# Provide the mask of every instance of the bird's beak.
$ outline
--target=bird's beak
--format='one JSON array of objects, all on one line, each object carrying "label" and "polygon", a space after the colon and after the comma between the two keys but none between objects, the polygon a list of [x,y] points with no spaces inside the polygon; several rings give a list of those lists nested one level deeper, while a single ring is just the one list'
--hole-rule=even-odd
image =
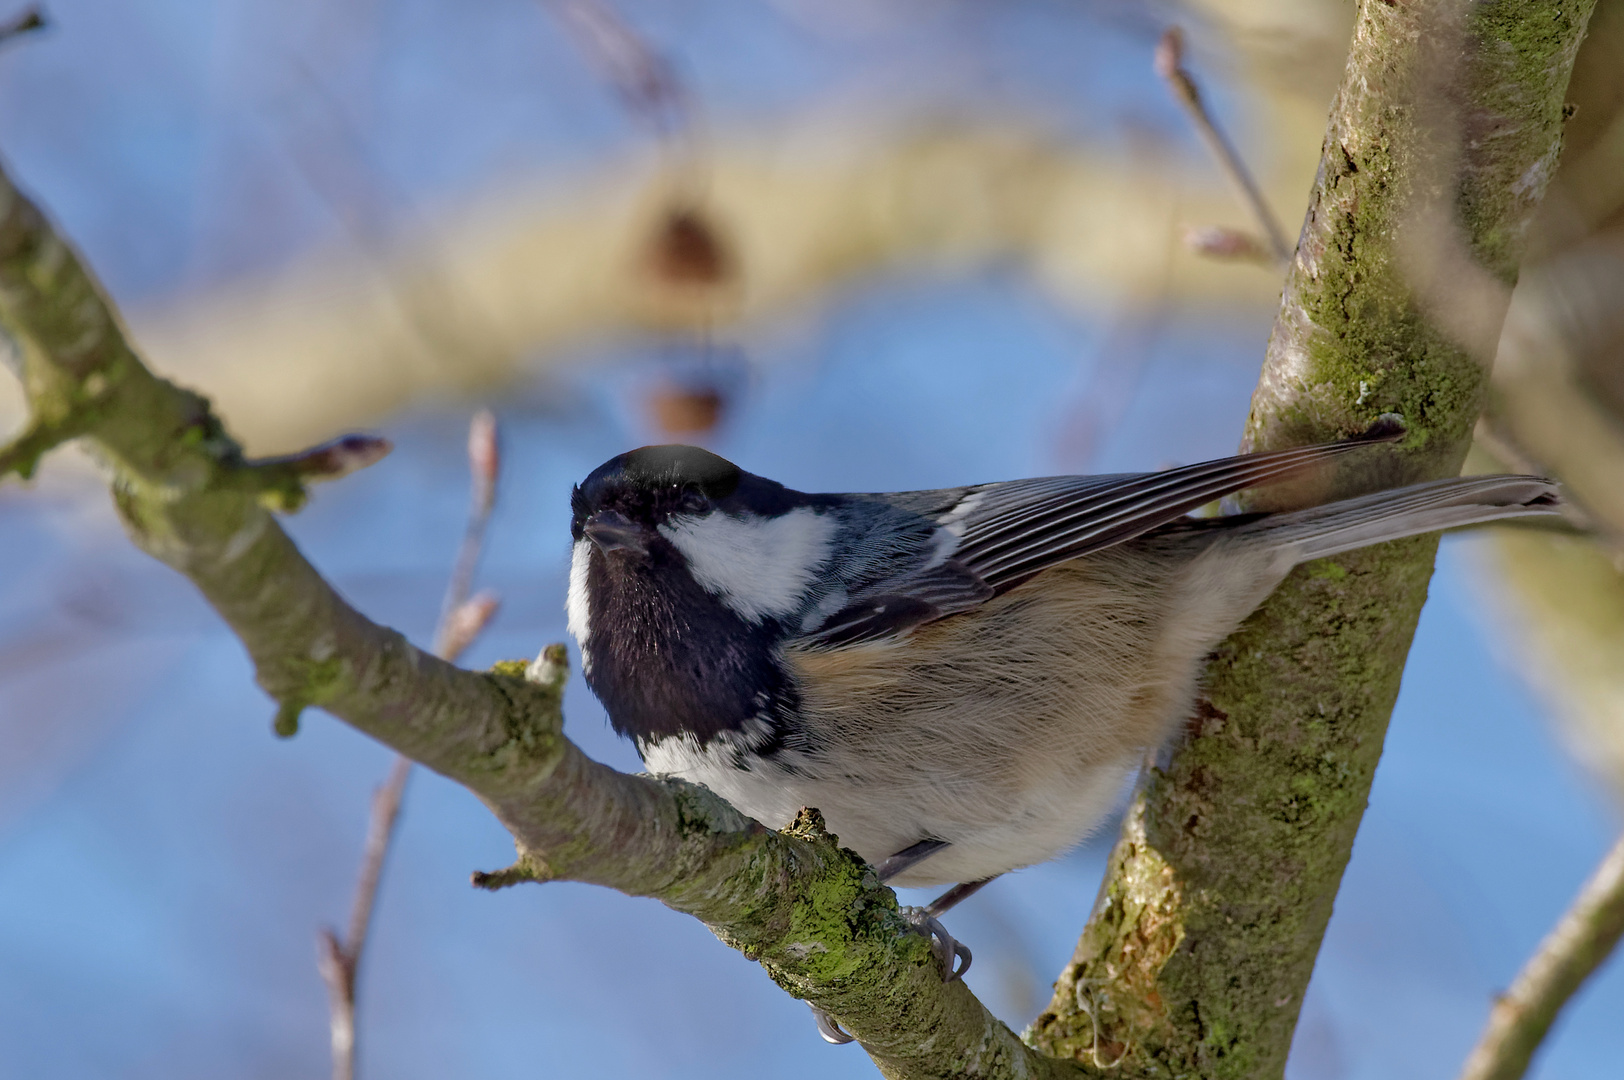
[{"label": "bird's beak", "polygon": [[600,551],[607,553],[615,551],[629,551],[642,555],[648,554],[648,531],[615,511],[600,511],[589,518],[584,526],[584,532]]}]

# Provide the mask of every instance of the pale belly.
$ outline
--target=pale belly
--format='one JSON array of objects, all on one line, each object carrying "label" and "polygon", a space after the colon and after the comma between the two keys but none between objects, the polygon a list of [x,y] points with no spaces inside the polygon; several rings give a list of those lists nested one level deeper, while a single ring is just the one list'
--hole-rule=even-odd
[{"label": "pale belly", "polygon": [[[1137,755],[1116,763],[1053,771],[1048,777],[1034,777],[1018,791],[980,790],[975,782],[962,777],[940,789],[948,798],[898,797],[900,785],[877,783],[871,778],[794,776],[771,762],[756,761],[753,768],[737,768],[732,754],[700,751],[668,741],[650,750],[647,763],[651,771],[674,774],[704,785],[772,829],[786,827],[802,807],[818,807],[841,845],[855,850],[872,864],[925,838],[945,839],[950,845],[895,879],[894,885],[921,886],[978,880],[1054,858],[1083,840],[1112,809],[1138,767]],[[990,819],[973,811],[993,801],[999,808]]]}]

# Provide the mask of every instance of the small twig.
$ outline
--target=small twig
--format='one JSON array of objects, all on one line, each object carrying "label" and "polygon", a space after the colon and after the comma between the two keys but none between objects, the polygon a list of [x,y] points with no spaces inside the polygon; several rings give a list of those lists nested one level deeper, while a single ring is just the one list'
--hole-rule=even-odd
[{"label": "small twig", "polygon": [[1201,256],[1222,261],[1249,262],[1267,266],[1278,265],[1275,255],[1259,237],[1247,231],[1219,225],[1198,225],[1184,227],[1181,238],[1186,249]]},{"label": "small twig", "polygon": [[670,60],[642,39],[604,0],[541,0],[553,9],[584,53],[616,91],[628,112],[648,123],[664,141],[686,133],[691,125],[689,97]]},{"label": "small twig", "polygon": [[469,599],[473,576],[483,549],[485,533],[495,504],[496,486],[500,468],[500,453],[496,418],[490,410],[482,409],[471,419],[468,440],[468,455],[471,484],[469,513],[464,533],[445,592],[434,646],[436,653],[446,660],[454,659],[446,653],[451,642],[448,636],[457,612]]},{"label": "small twig", "polygon": [[9,442],[0,445],[0,480],[13,472],[23,481],[31,478],[41,458],[49,451],[78,435],[83,424],[73,418],[69,418],[62,423],[52,424],[31,419],[27,426]]},{"label": "small twig", "polygon": [[321,931],[318,967],[330,993],[330,1022],[334,1080],[354,1080],[356,1056],[355,995],[357,966],[368,935],[384,861],[391,843],[412,762],[398,755],[385,782],[374,794],[368,833],[347,934],[342,942],[331,928]]},{"label": "small twig", "polygon": [[[324,929],[319,937],[318,969],[329,990],[333,1080],[354,1080],[356,1053],[356,973],[367,940],[383,869],[393,839],[407,782],[412,770],[412,761],[402,754],[395,759],[387,779],[374,795],[365,847],[346,937],[341,941],[332,929]],[[436,654],[451,663],[458,659],[495,615],[500,603],[494,594],[485,591],[470,598],[468,594],[482,550],[489,519],[494,508],[500,458],[496,420],[490,410],[480,410],[471,420],[468,449],[472,489],[468,521],[448,583],[433,647]]]},{"label": "small twig", "polygon": [[1183,64],[1183,33],[1175,25],[1164,32],[1155,50],[1154,65],[1157,72],[1167,83],[1194,123],[1199,134],[1237,190],[1263,232],[1276,263],[1283,265],[1291,259],[1292,246],[1278,220],[1269,207],[1259,187],[1232,142],[1218,125],[1206,106],[1198,85]]},{"label": "small twig", "polygon": [[1103,444],[1116,428],[1142,383],[1155,342],[1162,330],[1165,305],[1158,300],[1147,307],[1128,311],[1110,326],[1098,350],[1087,388],[1067,412],[1055,451],[1062,469],[1082,471],[1091,465]]},{"label": "small twig", "polygon": [[31,5],[23,11],[0,24],[0,45],[15,38],[48,27],[49,23],[39,5]]},{"label": "small twig", "polygon": [[1532,1057],[1561,1009],[1591,974],[1606,960],[1624,933],[1624,837],[1619,838],[1582,890],[1577,899],[1518,975],[1510,989],[1496,1000],[1484,1033],[1463,1067],[1459,1080],[1516,1080],[1524,1075]]},{"label": "small twig", "polygon": [[1165,252],[1144,302],[1128,306],[1109,327],[1095,359],[1088,386],[1065,421],[1055,448],[1059,466],[1070,471],[1083,471],[1092,464],[1100,448],[1119,423],[1143,381],[1155,343],[1163,330],[1167,314],[1173,249],[1169,246]]},{"label": "small twig", "polygon": [[263,505],[275,510],[293,512],[301,508],[308,498],[308,486],[313,483],[337,480],[377,463],[392,451],[393,444],[384,437],[362,434],[350,434],[310,449],[289,455],[250,460],[238,475],[239,480],[256,493]]}]

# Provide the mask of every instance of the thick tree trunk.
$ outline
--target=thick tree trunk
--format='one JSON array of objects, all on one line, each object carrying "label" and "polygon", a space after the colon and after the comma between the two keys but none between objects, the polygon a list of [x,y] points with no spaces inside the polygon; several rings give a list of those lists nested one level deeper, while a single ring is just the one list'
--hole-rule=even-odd
[{"label": "thick tree trunk", "polygon": [[[1028,1035],[1041,1049],[1140,1076],[1264,1077],[1281,1075],[1299,1010],[1366,801],[1432,567],[1437,540],[1424,537],[1303,566],[1221,650],[1208,668],[1206,699],[1182,740],[1146,778],[1134,800],[1091,920],[1049,1006]],[[1345,77],[1332,109],[1322,160],[1249,421],[1245,448],[1260,450],[1346,438],[1386,412],[1401,415],[1411,434],[1398,452],[1310,489],[1269,494],[1273,502],[1318,500],[1458,473],[1486,393],[1488,370],[1522,252],[1522,237],[1561,151],[1566,83],[1593,4],[1518,1],[1414,3],[1361,0]]]}]

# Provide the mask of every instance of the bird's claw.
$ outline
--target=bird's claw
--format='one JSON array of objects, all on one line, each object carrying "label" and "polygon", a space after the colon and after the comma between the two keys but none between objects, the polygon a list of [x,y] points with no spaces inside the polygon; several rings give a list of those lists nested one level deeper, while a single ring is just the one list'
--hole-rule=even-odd
[{"label": "bird's claw", "polygon": [[855,1041],[855,1037],[846,1032],[832,1016],[815,1006],[810,1006],[815,1019],[818,1032],[826,1042],[836,1045],[842,1045]]},{"label": "bird's claw", "polygon": [[[949,983],[961,979],[970,966],[972,958],[970,949],[956,940],[927,908],[907,906],[900,909],[903,916],[913,930],[930,939],[932,950],[944,972],[944,980]],[[820,1036],[830,1044],[841,1045],[855,1041],[855,1037],[845,1031],[831,1015],[815,1006],[810,1006]]]},{"label": "bird's claw", "polygon": [[944,980],[949,983],[959,980],[969,970],[972,960],[971,950],[953,937],[936,917],[931,914],[928,908],[907,906],[901,908],[901,913],[914,930],[930,940],[933,951],[942,967]]}]

